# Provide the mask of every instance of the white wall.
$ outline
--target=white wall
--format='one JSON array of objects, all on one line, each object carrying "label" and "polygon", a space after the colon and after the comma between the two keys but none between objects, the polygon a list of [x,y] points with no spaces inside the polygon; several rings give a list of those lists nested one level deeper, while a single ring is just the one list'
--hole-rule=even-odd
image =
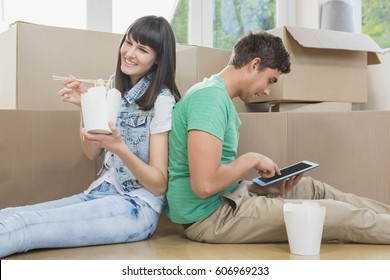
[{"label": "white wall", "polygon": [[112,0],[87,0],[87,12],[86,10],[87,18],[87,29],[97,31],[112,32]]}]

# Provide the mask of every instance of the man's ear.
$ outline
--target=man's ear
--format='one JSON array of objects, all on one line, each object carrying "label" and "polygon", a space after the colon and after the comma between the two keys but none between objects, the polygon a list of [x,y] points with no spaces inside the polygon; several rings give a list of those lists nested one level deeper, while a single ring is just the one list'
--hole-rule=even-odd
[{"label": "man's ear", "polygon": [[250,63],[250,69],[253,70],[259,69],[261,63],[261,59],[257,57],[253,59],[252,60]]}]

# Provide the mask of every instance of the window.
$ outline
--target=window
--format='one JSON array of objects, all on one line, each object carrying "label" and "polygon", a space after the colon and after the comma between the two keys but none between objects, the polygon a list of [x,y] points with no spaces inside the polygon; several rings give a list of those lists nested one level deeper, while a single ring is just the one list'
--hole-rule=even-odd
[{"label": "window", "polygon": [[275,0],[214,0],[214,47],[227,49],[231,49],[240,36],[249,30],[260,30],[258,29],[268,30],[275,27]]},{"label": "window", "polygon": [[187,44],[188,42],[188,23],[189,5],[188,0],[179,0],[179,1],[174,12],[173,17],[171,21],[171,24],[176,36],[176,41],[181,44]]},{"label": "window", "polygon": [[[213,32],[211,32],[213,37],[212,41],[213,47],[227,49],[231,49],[236,41],[249,30],[267,30],[275,27],[275,17],[276,7],[275,0],[211,0],[213,4]],[[173,16],[172,23],[178,42],[184,44],[188,44],[188,19],[190,4],[190,0],[180,0]]]},{"label": "window", "polygon": [[362,32],[371,36],[377,43],[380,47],[385,48],[390,48],[390,0],[362,0]]}]

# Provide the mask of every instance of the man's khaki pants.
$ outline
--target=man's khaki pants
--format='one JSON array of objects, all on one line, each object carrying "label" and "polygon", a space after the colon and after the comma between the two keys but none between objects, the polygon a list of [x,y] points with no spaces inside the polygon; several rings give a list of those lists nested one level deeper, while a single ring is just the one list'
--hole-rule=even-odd
[{"label": "man's khaki pants", "polygon": [[322,206],[326,206],[326,215],[323,233],[323,242],[336,240],[346,242],[390,244],[390,206],[374,200],[342,192],[324,183],[305,176],[284,198],[269,198],[248,192],[247,186],[248,182],[243,181],[234,192],[222,195],[222,205],[212,214],[203,220],[196,222],[185,230],[186,237],[194,241],[210,243],[258,243],[287,241],[287,233],[285,227],[283,215],[283,204],[289,202],[298,203],[304,200],[315,200]]}]

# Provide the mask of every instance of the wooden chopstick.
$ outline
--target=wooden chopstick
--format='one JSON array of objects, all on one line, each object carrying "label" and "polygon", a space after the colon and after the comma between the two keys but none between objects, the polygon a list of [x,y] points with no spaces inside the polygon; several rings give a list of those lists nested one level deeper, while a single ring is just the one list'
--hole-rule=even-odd
[{"label": "wooden chopstick", "polygon": [[[85,83],[90,83],[95,85],[96,86],[105,86],[108,82],[107,80],[99,79],[76,79],[77,81]],[[68,79],[68,77],[60,76],[56,75],[52,75],[53,80],[60,80],[62,81]]]}]

